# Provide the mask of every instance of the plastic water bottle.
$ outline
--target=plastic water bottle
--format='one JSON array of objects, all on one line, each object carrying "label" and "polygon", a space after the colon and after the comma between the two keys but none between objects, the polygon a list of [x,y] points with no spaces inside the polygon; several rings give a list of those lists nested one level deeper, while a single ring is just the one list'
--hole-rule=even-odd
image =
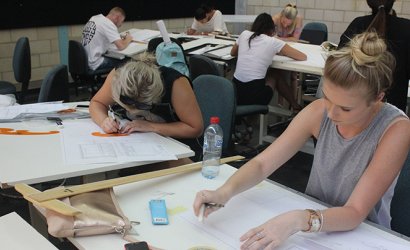
[{"label": "plastic water bottle", "polygon": [[222,129],[219,124],[219,117],[211,117],[210,124],[206,129],[204,133],[203,155],[202,170],[202,175],[209,179],[213,179],[219,174],[220,156],[221,158],[223,139],[223,133]]}]

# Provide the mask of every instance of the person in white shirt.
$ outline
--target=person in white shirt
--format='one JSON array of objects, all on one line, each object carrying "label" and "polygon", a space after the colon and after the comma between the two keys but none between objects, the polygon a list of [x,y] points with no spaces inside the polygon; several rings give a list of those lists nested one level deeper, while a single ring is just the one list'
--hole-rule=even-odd
[{"label": "person in white shirt", "polygon": [[277,75],[273,74],[269,68],[272,63],[273,56],[279,53],[282,55],[287,56],[296,60],[306,60],[307,56],[303,53],[293,48],[274,36],[275,32],[275,26],[270,15],[266,13],[261,13],[255,20],[250,31],[246,30],[242,32],[231,51],[231,56],[237,56],[238,58],[233,80],[236,86],[237,92],[237,104],[244,105],[256,104],[267,105],[270,101],[273,95],[273,90],[276,88],[281,95],[285,97],[292,105],[298,105],[292,96],[289,86],[279,81],[282,79],[274,79]]},{"label": "person in white shirt", "polygon": [[110,12],[105,16],[101,14],[92,16],[83,29],[82,36],[82,43],[88,55],[88,63],[90,68],[94,70],[107,68],[111,69],[116,67],[123,63],[121,60],[105,57],[102,55],[107,51],[111,44],[115,44],[118,50],[124,50],[132,41],[132,36],[126,33],[125,36],[121,36],[117,29],[123,24],[126,16],[123,9],[119,7],[115,7],[110,10]]},{"label": "person in white shirt", "polygon": [[214,9],[214,6],[208,3],[209,4],[204,4],[196,10],[193,23],[191,27],[187,31],[187,35],[206,35],[210,33],[224,34],[228,33],[228,31],[222,15],[221,11]]}]

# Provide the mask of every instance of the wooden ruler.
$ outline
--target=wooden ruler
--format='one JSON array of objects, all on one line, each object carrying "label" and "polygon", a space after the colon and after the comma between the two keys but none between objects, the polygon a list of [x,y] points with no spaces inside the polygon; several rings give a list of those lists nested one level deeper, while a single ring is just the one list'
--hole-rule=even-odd
[{"label": "wooden ruler", "polygon": [[[19,183],[15,185],[15,189],[23,195],[25,199],[35,204],[55,211],[65,215],[74,215],[79,213],[80,211],[64,203],[58,199],[83,193],[90,192],[113,187],[116,186],[155,178],[174,174],[192,172],[201,169],[202,162],[197,162],[188,164],[172,168],[139,174],[129,176],[106,180],[58,189],[53,189],[42,192],[33,188],[28,185],[23,183]],[[231,156],[233,157],[221,158],[221,164],[244,159],[242,156]]]}]

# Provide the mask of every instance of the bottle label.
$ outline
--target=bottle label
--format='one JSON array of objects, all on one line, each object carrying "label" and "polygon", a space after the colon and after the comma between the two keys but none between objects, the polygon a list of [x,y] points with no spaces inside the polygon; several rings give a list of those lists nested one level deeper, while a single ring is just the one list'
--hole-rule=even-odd
[{"label": "bottle label", "polygon": [[223,143],[223,139],[222,136],[220,136],[216,135],[215,140],[215,147],[220,148],[221,148]]}]

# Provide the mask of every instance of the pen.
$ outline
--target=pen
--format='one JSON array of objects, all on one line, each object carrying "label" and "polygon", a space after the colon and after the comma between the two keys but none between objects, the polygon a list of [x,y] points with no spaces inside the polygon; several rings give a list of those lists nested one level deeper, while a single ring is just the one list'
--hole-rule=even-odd
[{"label": "pen", "polygon": [[132,40],[132,42],[140,44],[147,44],[147,42],[135,40]]},{"label": "pen", "polygon": [[53,121],[56,122],[56,123],[59,128],[63,128],[63,124],[61,118],[57,117],[47,117],[47,120]]},{"label": "pen", "polygon": [[89,105],[85,105],[79,104],[80,105],[76,105],[76,107],[83,108],[89,108]]},{"label": "pen", "polygon": [[205,209],[208,208],[216,207],[217,208],[221,208],[225,206],[223,204],[211,203],[203,203],[201,206],[199,213],[198,220],[200,222],[202,222],[204,218]]},{"label": "pen", "polygon": [[221,208],[225,206],[223,204],[211,203],[204,203],[205,207],[208,208],[216,207],[217,208]]},{"label": "pen", "polygon": [[111,106],[112,105],[109,105],[108,114],[108,116],[114,120],[115,121],[117,121],[113,110]]}]

